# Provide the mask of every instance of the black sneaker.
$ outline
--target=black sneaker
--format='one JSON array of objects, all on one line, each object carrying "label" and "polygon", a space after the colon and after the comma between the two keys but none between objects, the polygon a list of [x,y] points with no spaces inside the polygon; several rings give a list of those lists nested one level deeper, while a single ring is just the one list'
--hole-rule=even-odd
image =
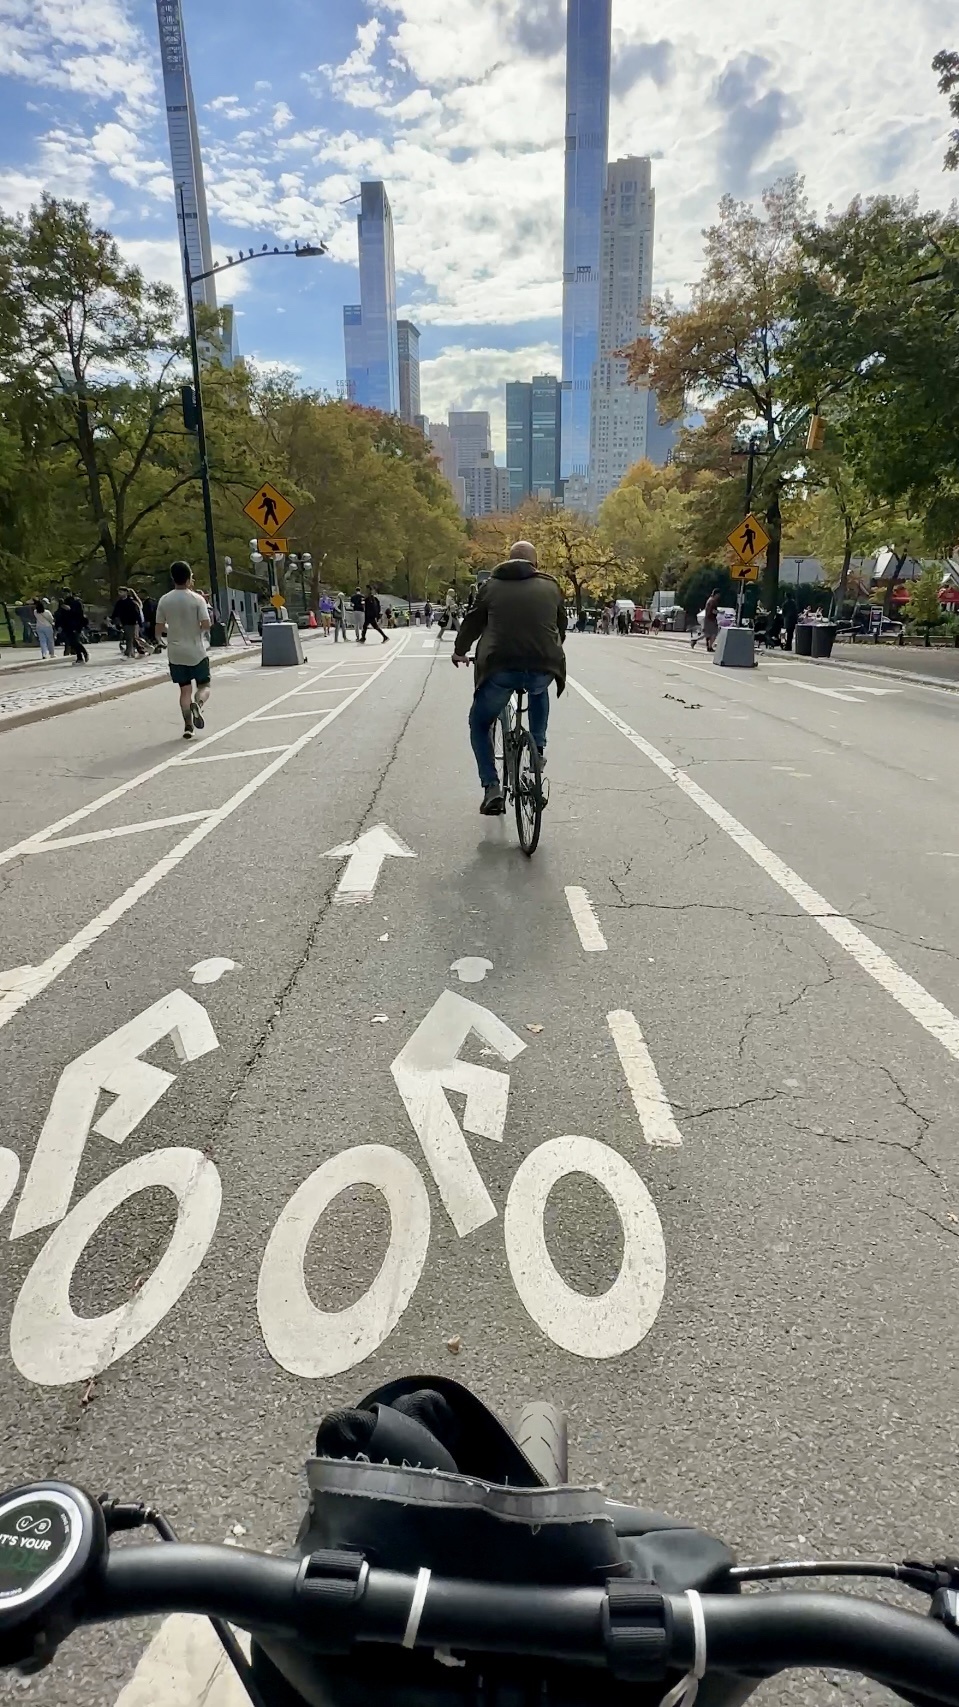
[{"label": "black sneaker", "polygon": [[497,783],[487,786],[484,790],[484,794],[480,809],[481,815],[491,816],[505,814],[506,807],[501,785]]},{"label": "black sneaker", "polygon": [[192,727],[184,727],[183,732],[183,740],[192,740],[193,736],[193,731]]},{"label": "black sneaker", "polygon": [[202,715],[198,702],[194,700],[191,705],[191,712],[193,727],[197,729],[203,729],[205,726],[205,721]]}]

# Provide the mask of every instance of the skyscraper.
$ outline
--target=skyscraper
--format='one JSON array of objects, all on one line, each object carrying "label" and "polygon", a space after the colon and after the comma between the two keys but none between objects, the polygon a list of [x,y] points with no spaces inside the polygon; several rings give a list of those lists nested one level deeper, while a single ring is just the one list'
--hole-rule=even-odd
[{"label": "skyscraper", "polygon": [[567,0],[567,82],[565,208],[563,295],[563,372],[561,469],[563,477],[588,478],[592,376],[599,352],[599,290],[602,208],[607,169],[610,91],[612,0]]},{"label": "skyscraper", "polygon": [[506,421],[507,467],[509,476],[511,509],[518,509],[532,493],[532,385],[527,382],[509,382],[506,387]]},{"label": "skyscraper", "polygon": [[456,453],[458,475],[465,476],[467,469],[478,465],[482,454],[491,452],[491,430],[489,413],[485,411],[450,411],[448,417],[449,431],[453,441]]},{"label": "skyscraper", "polygon": [[[181,253],[185,245],[189,255],[191,276],[211,271],[213,260],[197,121],[184,32],[181,0],[156,0],[161,59]],[[235,321],[231,307],[217,356],[229,367],[237,353]],[[216,311],[218,305],[214,278],[193,284],[193,302]]]},{"label": "skyscraper", "polygon": [[399,412],[403,421],[413,425],[420,414],[420,367],[419,354],[420,332],[412,323],[402,319],[397,326],[398,340]]},{"label": "skyscraper", "polygon": [[561,452],[561,406],[562,390],[557,377],[549,375],[533,376],[531,387],[531,491],[535,497],[546,500],[559,496],[561,488],[560,456]]},{"label": "skyscraper", "polygon": [[595,509],[618,484],[631,466],[647,454],[648,389],[630,385],[627,362],[614,354],[648,331],[652,281],[655,193],[651,185],[651,166],[648,158],[628,157],[609,164],[603,210],[600,301],[600,339],[591,397],[590,508]]},{"label": "skyscraper", "polygon": [[469,517],[477,517],[506,512],[510,509],[510,487],[509,470],[496,465],[493,450],[481,452],[477,462],[465,468],[462,477],[465,483],[465,514]]},{"label": "skyscraper", "polygon": [[365,181],[360,185],[361,210],[357,220],[361,303],[344,308],[344,332],[347,374],[347,396],[357,404],[394,414],[399,412],[400,402],[394,242],[392,212],[382,181]]}]

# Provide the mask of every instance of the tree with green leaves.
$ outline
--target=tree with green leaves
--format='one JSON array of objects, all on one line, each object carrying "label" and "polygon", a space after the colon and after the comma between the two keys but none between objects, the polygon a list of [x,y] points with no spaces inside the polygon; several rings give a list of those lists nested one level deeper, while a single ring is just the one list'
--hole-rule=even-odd
[{"label": "tree with green leaves", "polygon": [[[784,383],[783,344],[788,331],[799,268],[796,232],[807,216],[801,178],[784,178],[763,192],[760,209],[727,195],[720,203],[718,221],[704,233],[704,269],[687,308],[678,308],[668,296],[653,303],[651,336],[640,339],[629,351],[631,381],[654,389],[663,419],[678,420],[690,407],[711,408],[711,433],[741,447],[753,432],[761,440],[752,502],[764,519],[770,540],[763,583],[764,600],[771,606],[777,593],[782,529],[781,495],[803,416]],[[727,512],[733,507],[734,488],[729,478]]]},{"label": "tree with green leaves", "polygon": [[940,625],[944,620],[944,613],[940,600],[942,573],[940,566],[934,564],[925,567],[912,586],[906,612],[909,619],[916,627],[924,631],[926,647],[930,645],[931,629]]},{"label": "tree with green leaves", "polygon": [[646,461],[641,461],[627,475],[619,487],[609,494],[600,507],[597,526],[600,538],[624,564],[636,572],[630,591],[645,600],[664,586],[673,585],[688,567],[689,557],[686,541],[687,497],[680,489],[680,472],[672,467],[661,469]]},{"label": "tree with green leaves", "polygon": [[24,218],[2,229],[3,261],[19,325],[19,347],[5,354],[3,375],[10,400],[42,417],[42,439],[37,448],[54,464],[58,480],[77,474],[83,490],[82,527],[72,566],[79,569],[99,557],[104,566],[111,600],[128,574],[138,532],[150,517],[179,490],[196,480],[196,458],[180,414],[179,378],[187,347],[177,328],[178,299],[167,286],[146,282],[138,269],[125,265],[113,237],[93,224],[85,206],[47,197]]},{"label": "tree with green leaves", "polygon": [[[947,96],[950,115],[959,122],[959,53],[944,50],[937,54],[932,62],[932,67],[939,77],[939,92]],[[959,124],[950,134],[948,147],[944,160],[944,169],[953,171],[959,169]]]}]

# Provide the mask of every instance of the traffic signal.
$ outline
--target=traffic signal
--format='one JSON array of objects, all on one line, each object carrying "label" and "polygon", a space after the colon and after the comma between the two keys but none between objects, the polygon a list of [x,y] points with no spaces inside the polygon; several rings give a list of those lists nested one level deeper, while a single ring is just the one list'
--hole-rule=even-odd
[{"label": "traffic signal", "polygon": [[197,404],[194,390],[192,384],[185,384],[180,387],[184,426],[189,433],[196,433],[198,429]]}]

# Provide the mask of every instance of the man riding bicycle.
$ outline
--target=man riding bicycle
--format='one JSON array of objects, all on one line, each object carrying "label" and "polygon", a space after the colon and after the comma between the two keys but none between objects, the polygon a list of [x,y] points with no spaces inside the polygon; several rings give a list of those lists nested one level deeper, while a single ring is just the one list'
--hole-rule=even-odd
[{"label": "man riding bicycle", "polygon": [[558,582],[538,569],[536,548],[525,540],[512,545],[509,561],[499,565],[478,592],[474,605],[462,622],[454,647],[453,666],[465,663],[470,646],[477,640],[474,697],[469,719],[471,743],[484,793],[480,811],[484,816],[504,813],[505,799],[495,763],[492,736],[493,725],[513,694],[519,691],[527,693],[530,734],[544,760],[549,712],[549,686],[553,680],[560,695],[567,685],[564,643],[567,625],[566,608]]}]

